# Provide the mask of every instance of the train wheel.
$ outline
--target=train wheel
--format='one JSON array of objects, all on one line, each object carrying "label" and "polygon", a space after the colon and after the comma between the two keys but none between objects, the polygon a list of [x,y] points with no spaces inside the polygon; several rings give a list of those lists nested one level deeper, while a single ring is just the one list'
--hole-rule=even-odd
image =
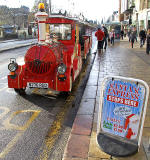
[{"label": "train wheel", "polygon": [[15,92],[20,95],[26,95],[25,89],[18,89],[14,88]]}]

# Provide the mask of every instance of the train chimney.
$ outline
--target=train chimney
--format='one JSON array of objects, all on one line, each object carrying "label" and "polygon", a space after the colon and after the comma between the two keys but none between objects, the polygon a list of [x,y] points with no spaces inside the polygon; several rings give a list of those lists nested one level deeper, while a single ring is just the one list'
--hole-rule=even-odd
[{"label": "train chimney", "polygon": [[46,36],[46,26],[45,28],[46,19],[48,16],[48,15],[45,11],[44,3],[39,3],[39,7],[38,5],[39,10],[35,15],[36,19],[37,17],[38,23],[38,42],[40,43],[45,42]]}]

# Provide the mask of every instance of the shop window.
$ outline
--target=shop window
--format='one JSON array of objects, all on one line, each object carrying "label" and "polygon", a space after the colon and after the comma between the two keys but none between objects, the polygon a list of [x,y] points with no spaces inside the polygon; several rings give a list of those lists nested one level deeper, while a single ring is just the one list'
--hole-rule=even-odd
[{"label": "shop window", "polygon": [[148,20],[148,28],[150,28],[150,20]]}]

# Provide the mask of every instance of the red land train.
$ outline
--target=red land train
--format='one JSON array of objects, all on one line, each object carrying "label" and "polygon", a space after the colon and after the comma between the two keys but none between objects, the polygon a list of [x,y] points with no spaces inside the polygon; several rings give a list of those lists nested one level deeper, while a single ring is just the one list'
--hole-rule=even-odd
[{"label": "red land train", "polygon": [[15,91],[20,94],[25,94],[25,90],[27,87],[32,88],[41,88],[50,89],[56,91],[69,92],[72,88],[72,84],[80,73],[82,66],[83,59],[86,59],[87,55],[92,45],[92,27],[86,23],[80,22],[71,18],[67,18],[62,16],[54,16],[48,17],[44,10],[40,8],[40,9],[36,16],[38,20],[38,44],[34,45],[28,49],[24,59],[25,63],[24,65],[18,65],[15,59],[11,59],[11,61],[7,68],[11,71],[8,76],[8,88],[14,88]]}]

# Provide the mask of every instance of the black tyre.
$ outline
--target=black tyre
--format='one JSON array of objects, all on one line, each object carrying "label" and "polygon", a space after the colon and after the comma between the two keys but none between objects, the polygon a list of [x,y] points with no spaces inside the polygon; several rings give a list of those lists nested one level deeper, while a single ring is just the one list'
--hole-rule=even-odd
[{"label": "black tyre", "polygon": [[62,97],[68,97],[70,93],[71,92],[60,92],[59,96]]},{"label": "black tyre", "polygon": [[14,87],[15,92],[20,95],[26,95],[25,89],[15,89]]}]

